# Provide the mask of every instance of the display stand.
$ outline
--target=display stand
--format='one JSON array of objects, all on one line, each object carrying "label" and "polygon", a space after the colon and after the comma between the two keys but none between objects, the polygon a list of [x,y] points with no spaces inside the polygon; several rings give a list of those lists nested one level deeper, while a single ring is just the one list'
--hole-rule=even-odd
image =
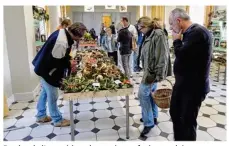
[{"label": "display stand", "polygon": [[[120,85],[120,83],[127,86],[121,86],[121,88],[112,88],[115,86],[109,87],[107,86],[106,82],[104,87],[103,87],[98,90],[93,90],[97,88],[94,88],[96,86],[100,86],[100,81],[103,79],[99,78],[101,79],[95,79],[91,81],[93,82],[89,82],[90,85],[91,83],[94,89],[85,90],[70,90],[64,87],[62,88],[64,91],[63,100],[68,101],[69,103],[70,124],[71,130],[71,141],[75,140],[74,136],[75,124],[74,126],[73,107],[73,101],[83,98],[83,99],[90,98],[110,97],[123,96],[127,97],[126,98],[126,138],[129,139],[129,95],[133,95],[133,86],[129,83],[123,83],[119,80],[115,80],[121,82],[119,83],[118,83],[114,81],[115,85]],[[79,78],[83,77],[83,74],[86,75],[82,69],[88,68],[84,65],[90,63],[94,65],[95,63],[97,66],[97,62],[94,61],[96,60],[92,60],[88,62],[87,57],[86,58],[82,58],[79,60],[78,67],[80,68],[77,73],[80,73],[77,75],[76,73],[73,78],[78,76]],[[72,55],[74,59],[76,55],[77,51],[77,50],[75,50],[71,52],[71,57]],[[94,47],[95,49],[98,45],[89,45],[89,47]],[[84,76],[87,78],[91,79],[94,77],[92,76]],[[82,83],[83,82],[78,82],[80,83],[77,83],[77,87],[81,85],[78,85]],[[110,76],[109,78],[110,80],[114,77]],[[92,54],[91,53],[88,57],[90,56],[90,58]],[[98,70],[99,73],[102,70]],[[94,50],[95,52],[94,51],[95,55],[96,50]],[[82,62],[86,61],[86,63]],[[112,68],[108,68],[106,69],[110,69]],[[72,81],[70,82],[74,82],[76,81]],[[102,55],[103,53],[98,56]],[[103,77],[102,75],[99,76]],[[100,51],[99,47],[98,48]],[[91,67],[93,66],[88,66]],[[103,67],[105,66],[100,66]],[[119,78],[122,76],[118,77]],[[69,83],[64,83],[67,84]]]},{"label": "display stand", "polygon": [[126,138],[129,139],[129,95],[133,94],[133,88],[128,88],[126,89],[118,89],[117,91],[113,91],[107,90],[95,92],[90,91],[90,92],[71,93],[64,93],[63,98],[64,100],[69,101],[69,107],[70,119],[71,137],[71,141],[74,141],[75,139],[74,131],[75,127],[74,123],[73,108],[73,101],[78,99],[81,98],[89,98],[94,97],[92,98],[107,97],[124,96],[126,97]]},{"label": "display stand", "polygon": [[227,28],[226,15],[226,11],[224,10],[218,10],[220,11],[215,11],[212,17],[211,18],[211,24],[209,25],[209,29],[212,33],[212,39],[213,51],[216,52],[226,52],[227,40],[226,38],[227,34]]},{"label": "display stand", "polygon": [[224,80],[223,84],[226,85],[226,68],[227,70],[226,64],[222,64],[222,63],[215,61],[217,62],[215,62],[218,67],[217,81],[218,82],[219,82],[220,72],[220,67],[223,66],[225,67],[224,74],[224,79],[222,80]]},{"label": "display stand", "polygon": [[213,53],[213,60],[216,65],[218,69],[217,80],[217,82],[219,82],[220,72],[220,67],[223,66],[225,67],[224,76],[224,83],[223,83],[225,86],[226,82],[226,69],[227,67],[226,66],[227,62],[226,64],[227,59],[226,58],[226,54],[224,53],[225,54],[221,53]]},{"label": "display stand", "polygon": [[226,56],[227,49],[227,42],[226,38],[227,34],[226,35],[227,31],[226,12],[226,10],[217,10],[219,11],[215,11],[211,17],[211,23],[208,28],[209,28],[210,32],[212,32],[212,39],[213,55],[213,60],[216,65],[218,69],[217,82],[219,82],[220,74],[220,67],[223,66],[225,67],[224,78],[224,86],[226,83],[226,57],[222,57],[225,59],[223,59],[224,61],[217,60],[218,57]]}]

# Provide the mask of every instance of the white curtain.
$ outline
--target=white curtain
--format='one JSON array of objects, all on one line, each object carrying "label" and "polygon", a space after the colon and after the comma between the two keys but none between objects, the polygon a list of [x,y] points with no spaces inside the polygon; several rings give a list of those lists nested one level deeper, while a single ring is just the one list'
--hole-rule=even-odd
[{"label": "white curtain", "polygon": [[143,15],[143,6],[141,4],[140,9],[140,19]]}]

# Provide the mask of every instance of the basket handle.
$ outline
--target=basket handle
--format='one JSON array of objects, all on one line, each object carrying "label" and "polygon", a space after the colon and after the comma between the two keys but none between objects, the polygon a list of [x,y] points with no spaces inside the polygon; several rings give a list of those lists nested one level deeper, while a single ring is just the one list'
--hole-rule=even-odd
[{"label": "basket handle", "polygon": [[173,83],[169,80],[166,78],[165,80],[169,82],[172,88],[173,88]]}]

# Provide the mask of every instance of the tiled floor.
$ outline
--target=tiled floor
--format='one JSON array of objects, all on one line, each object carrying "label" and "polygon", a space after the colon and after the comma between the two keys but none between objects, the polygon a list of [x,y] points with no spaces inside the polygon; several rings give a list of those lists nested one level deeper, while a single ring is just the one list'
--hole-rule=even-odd
[{"label": "tiled floor", "polygon": [[[97,98],[83,99],[79,100],[74,103],[75,129],[75,139],[82,141],[122,141],[127,140],[125,134],[126,129],[125,118],[125,97],[106,97],[102,98]],[[10,115],[4,119],[4,128],[8,128],[25,126],[27,128],[8,132],[4,132],[4,141],[11,141],[20,140],[29,141],[29,140],[36,141],[70,141],[70,128],[68,127],[59,128],[55,127],[50,123],[44,124],[37,124],[35,121],[36,107],[37,99],[27,102],[15,102],[10,108]],[[211,92],[203,103],[197,120],[198,121],[197,140],[204,141],[226,141],[226,85],[223,85],[222,77],[220,77],[220,82],[215,82],[215,78],[216,72],[213,66],[211,74]],[[134,90],[135,94],[130,97],[130,141],[134,140],[165,141],[169,141],[173,140],[173,133],[172,124],[168,110],[159,110],[159,119],[158,117],[159,124],[152,129],[145,139],[139,138],[140,133],[144,127],[140,121],[141,115],[141,110],[137,96],[138,89],[141,78],[141,74],[136,74],[133,79],[134,85]],[[60,110],[65,118],[69,119],[68,102],[62,100],[60,95],[58,103]],[[163,88],[169,85],[167,82],[162,82],[158,88]],[[171,77],[170,79],[174,81]]]}]

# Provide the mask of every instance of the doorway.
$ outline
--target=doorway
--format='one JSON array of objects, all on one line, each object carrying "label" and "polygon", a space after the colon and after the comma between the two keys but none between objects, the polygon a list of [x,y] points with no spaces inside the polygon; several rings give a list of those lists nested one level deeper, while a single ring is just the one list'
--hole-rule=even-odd
[{"label": "doorway", "polygon": [[105,27],[108,28],[106,27],[110,27],[111,23],[111,16],[102,16],[102,22],[103,22]]}]

